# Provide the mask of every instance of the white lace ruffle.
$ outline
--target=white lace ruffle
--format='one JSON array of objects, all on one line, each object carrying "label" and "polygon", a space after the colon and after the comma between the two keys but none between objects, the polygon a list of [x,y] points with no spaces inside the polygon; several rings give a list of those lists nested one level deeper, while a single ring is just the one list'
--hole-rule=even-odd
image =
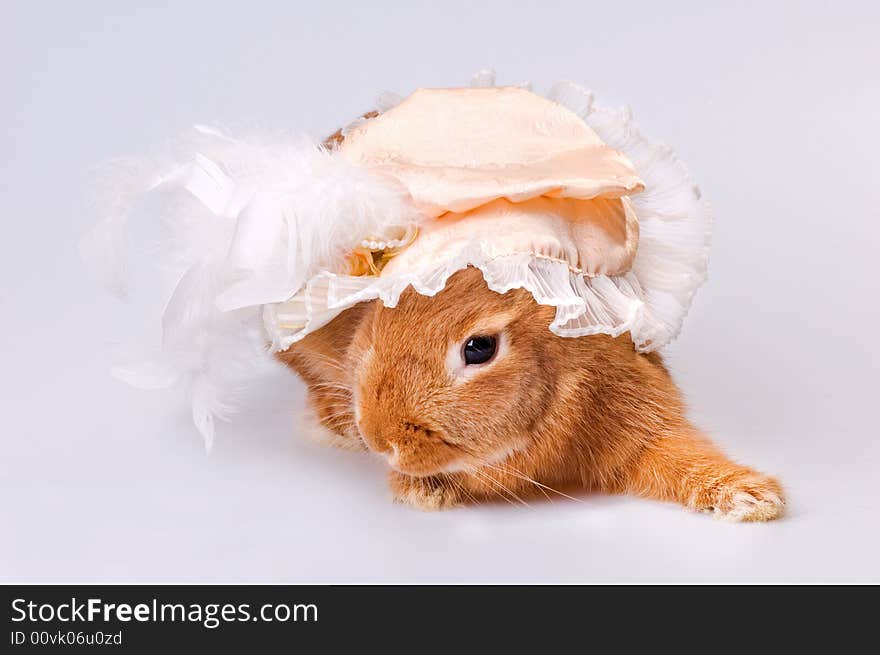
[{"label": "white lace ruffle", "polygon": [[[637,348],[646,352],[662,348],[677,336],[697,290],[706,281],[713,218],[711,209],[685,167],[668,145],[649,141],[636,127],[628,108],[615,109],[595,107],[590,102],[589,111],[582,115],[587,124],[609,145],[626,154],[645,183],[645,190],[631,197],[639,222],[640,235],[637,253],[630,272],[639,281],[645,306],[643,323],[632,335]],[[568,87],[580,88],[573,84],[564,83]]]},{"label": "white lace ruffle", "polygon": [[356,277],[325,272],[313,277],[290,302],[264,305],[264,319],[273,339],[273,349],[282,351],[307,334],[320,328],[344,310],[362,302],[379,299],[387,308],[396,306],[402,293],[410,286],[421,295],[434,296],[443,289],[452,274],[472,265],[481,270],[489,288],[499,293],[521,288],[530,292],[538,303],[556,308],[556,316],[549,329],[560,336],[573,337],[602,333],[617,335],[640,328],[643,317],[643,294],[635,275],[588,277],[571,271],[567,262],[538,258],[529,254],[518,254],[492,258],[487,256],[481,244],[474,242],[438,266],[391,277]]},{"label": "white lace ruffle", "polygon": [[[491,259],[478,243],[461,249],[440,266],[410,272],[390,278],[355,277],[323,272],[314,277],[290,301],[264,306],[264,319],[275,349],[284,350],[352,305],[377,298],[388,307],[395,307],[402,292],[410,285],[422,295],[433,296],[441,290],[454,272],[470,265],[481,269],[489,287],[500,294],[518,287],[529,291],[538,303],[556,307],[556,316],[549,329],[560,336],[573,337],[602,333],[616,336],[629,331],[638,351],[652,351],[664,346],[677,336],[696,290],[706,280],[712,213],[685,169],[670,147],[648,141],[635,126],[629,110],[594,107],[591,93],[570,82],[556,84],[547,96],[580,116],[607,144],[625,153],[646,185],[644,191],[630,197],[639,220],[640,238],[632,269],[626,275],[589,277],[570,271],[566,263],[519,255]],[[483,72],[474,83],[486,87],[495,81]]]}]

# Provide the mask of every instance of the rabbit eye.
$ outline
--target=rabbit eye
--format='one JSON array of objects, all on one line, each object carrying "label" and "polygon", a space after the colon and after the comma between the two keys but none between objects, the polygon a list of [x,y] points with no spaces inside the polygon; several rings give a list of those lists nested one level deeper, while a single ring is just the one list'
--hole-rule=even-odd
[{"label": "rabbit eye", "polygon": [[471,365],[483,364],[491,360],[495,354],[497,347],[497,340],[495,336],[475,336],[468,339],[465,343],[463,349],[463,357],[466,365]]}]

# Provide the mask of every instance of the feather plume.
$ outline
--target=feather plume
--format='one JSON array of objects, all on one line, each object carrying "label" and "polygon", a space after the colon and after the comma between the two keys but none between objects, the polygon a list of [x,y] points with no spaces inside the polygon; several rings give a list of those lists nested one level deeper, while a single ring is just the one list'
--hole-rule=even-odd
[{"label": "feather plume", "polygon": [[339,271],[344,258],[366,235],[382,233],[391,228],[409,226],[416,218],[405,191],[392,180],[377,178],[307,139],[234,139],[213,128],[198,126],[193,134],[175,144],[179,154],[175,161],[130,160],[122,167],[102,221],[83,239],[80,250],[102,270],[105,278],[118,294],[125,294],[126,228],[134,206],[148,196],[158,196],[165,208],[159,214],[168,232],[156,267],[172,276],[173,289],[161,318],[161,348],[114,367],[114,375],[134,385],[149,388],[181,384],[189,389],[195,423],[209,448],[214,441],[215,419],[226,419],[235,409],[235,392],[269,362],[269,340],[262,319],[262,305],[289,299],[318,271]]}]

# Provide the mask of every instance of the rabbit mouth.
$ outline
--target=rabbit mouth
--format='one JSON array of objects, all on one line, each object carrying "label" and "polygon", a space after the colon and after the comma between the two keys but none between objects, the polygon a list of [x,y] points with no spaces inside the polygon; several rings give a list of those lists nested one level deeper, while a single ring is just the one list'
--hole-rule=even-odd
[{"label": "rabbit mouth", "polygon": [[416,477],[426,477],[436,475],[459,474],[467,474],[484,469],[494,469],[503,464],[514,454],[523,450],[527,444],[518,442],[498,449],[490,453],[477,453],[465,445],[453,442],[445,438],[437,439],[442,445],[431,448],[429,452],[421,452],[417,449],[411,450],[392,444],[390,450],[378,453],[384,458],[390,467],[399,472]]},{"label": "rabbit mouth", "polygon": [[421,445],[404,445],[391,442],[387,450],[381,453],[390,467],[399,472],[417,477],[424,477],[446,473],[458,472],[466,469],[468,465],[467,461],[469,458],[466,452],[453,444],[444,443],[440,446],[432,444],[428,447]]}]

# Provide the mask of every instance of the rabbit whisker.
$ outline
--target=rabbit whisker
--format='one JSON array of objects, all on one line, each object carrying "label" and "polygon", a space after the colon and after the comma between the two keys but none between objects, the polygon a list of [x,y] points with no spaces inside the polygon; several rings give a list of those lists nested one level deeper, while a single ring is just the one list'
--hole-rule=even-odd
[{"label": "rabbit whisker", "polygon": [[[526,507],[530,507],[530,505],[508,487],[482,470],[481,472],[478,468],[472,468],[469,472],[477,477],[490,484],[494,487],[499,488],[504,492]],[[515,504],[508,497],[500,492],[497,492],[506,500],[512,504]]]},{"label": "rabbit whisker", "polygon": [[537,487],[549,498],[545,490],[555,493],[565,498],[582,504],[584,501],[564,493],[545,484],[539,482],[530,477],[508,464],[501,463],[502,468],[487,462],[482,462],[486,466],[502,472],[506,472],[532,484]]}]

